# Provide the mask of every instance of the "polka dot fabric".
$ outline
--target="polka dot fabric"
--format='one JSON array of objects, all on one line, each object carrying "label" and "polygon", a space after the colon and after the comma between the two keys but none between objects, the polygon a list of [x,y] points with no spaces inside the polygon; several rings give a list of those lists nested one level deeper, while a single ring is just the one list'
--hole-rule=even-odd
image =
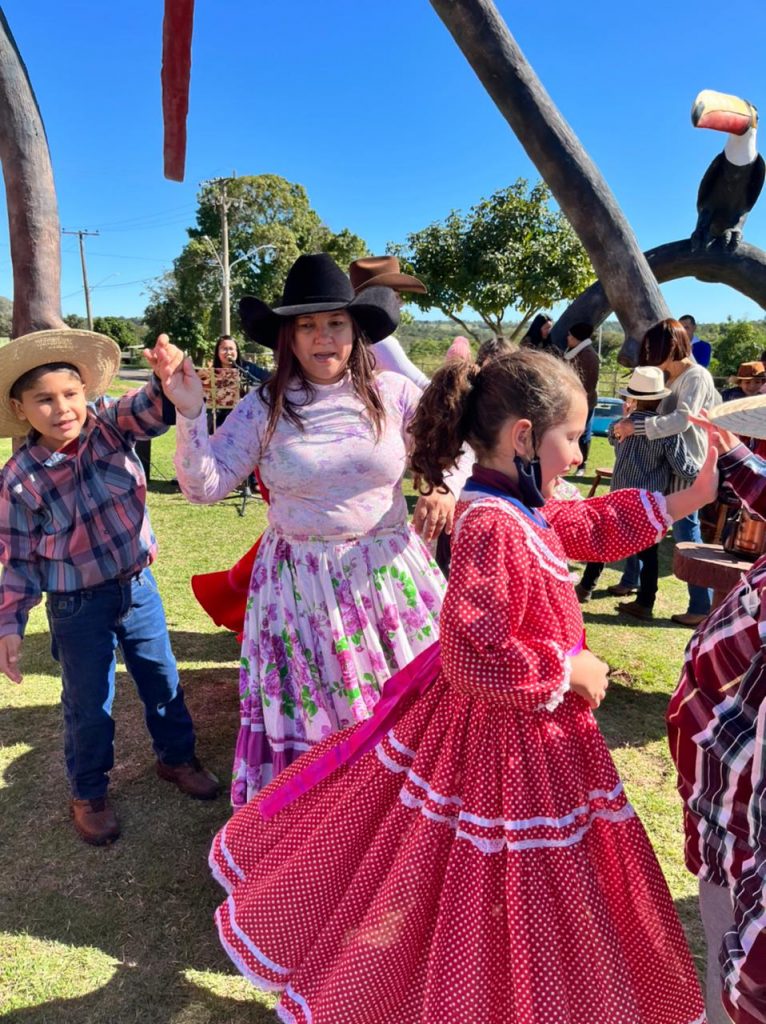
[{"label": "polka dot fabric", "polygon": [[[568,652],[582,635],[582,619],[566,568],[566,557],[613,559],[653,542],[663,518],[662,499],[627,491],[576,506],[581,516],[547,505],[551,528],[542,527],[502,500],[478,500],[461,514],[442,619],[442,670],[424,696],[413,700],[383,742],[353,765],[340,768],[268,822],[259,815],[260,796],[237,812],[215,839],[210,860],[214,873],[230,894],[216,914],[221,941],[239,970],[258,986],[281,991],[277,1014],[291,1024],[698,1024],[705,1020],[696,976],[668,890],[645,833],[627,799],[591,712],[568,688]],[[338,742],[332,736],[291,766],[264,794]]]}]

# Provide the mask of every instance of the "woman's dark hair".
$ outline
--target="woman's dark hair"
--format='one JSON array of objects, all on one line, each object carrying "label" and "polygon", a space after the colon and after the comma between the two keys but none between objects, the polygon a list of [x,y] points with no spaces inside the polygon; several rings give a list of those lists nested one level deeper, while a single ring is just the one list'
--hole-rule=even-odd
[{"label": "woman's dark hair", "polygon": [[[303,418],[300,413],[301,406],[309,404],[316,392],[312,384],[305,376],[302,367],[293,350],[295,335],[295,317],[290,317],[280,326],[275,354],[276,367],[270,378],[261,385],[258,390],[260,396],[269,407],[269,414],[265,433],[261,446],[261,452],[265,451],[282,415],[303,431]],[[383,429],[385,417],[385,409],[374,378],[374,358],[361,329],[351,315],[353,335],[353,344],[347,367],[356,395],[361,401],[373,427],[376,440],[380,439]],[[303,393],[302,401],[298,404],[288,396],[288,387],[297,381]]]},{"label": "woman's dark hair", "polygon": [[647,366],[660,366],[669,360],[675,362],[691,356],[691,348],[688,336],[683,326],[679,321],[672,319],[664,319],[652,326],[646,333],[641,344],[638,361],[638,365]]},{"label": "woman's dark hair", "polygon": [[414,440],[410,458],[411,469],[424,480],[423,493],[429,493],[435,488],[444,491],[444,473],[455,465],[465,443],[469,443],[480,459],[494,449],[500,429],[510,417],[530,419],[537,443],[550,428],[566,419],[574,393],[585,394],[580,378],[568,363],[550,354],[521,349],[490,360],[481,367],[467,361],[450,361],[435,373],[423,395],[408,429]]},{"label": "woman's dark hair", "polygon": [[77,367],[72,364],[64,362],[53,362],[38,366],[22,374],[12,385],[9,393],[11,398],[20,401],[24,392],[32,388],[43,375],[52,372],[69,372],[82,382],[82,377]]},{"label": "woman's dark hair", "polygon": [[543,326],[547,323],[554,323],[551,316],[544,314],[537,314],[531,323],[527,332],[521,343],[522,346],[537,349],[543,349],[547,348],[548,344],[547,338],[544,338],[541,333]]},{"label": "woman's dark hair", "polygon": [[480,368],[487,361],[516,350],[516,345],[508,339],[501,335],[497,335],[482,342],[477,352],[476,359],[476,363]]},{"label": "woman's dark hair", "polygon": [[[213,368],[223,368],[224,366],[221,360],[219,352],[221,342],[226,341],[232,341],[236,348],[237,353],[236,360],[237,364],[240,360],[240,350],[237,341],[229,335],[221,335],[218,339],[216,343],[213,360]],[[230,364],[226,364],[228,368]]]}]

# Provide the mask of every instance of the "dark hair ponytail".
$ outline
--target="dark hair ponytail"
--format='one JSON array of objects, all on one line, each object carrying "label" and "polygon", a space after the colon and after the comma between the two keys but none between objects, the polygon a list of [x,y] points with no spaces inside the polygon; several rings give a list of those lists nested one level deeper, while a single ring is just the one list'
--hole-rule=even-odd
[{"label": "dark hair ponytail", "polygon": [[493,358],[480,368],[473,362],[451,360],[435,373],[424,393],[409,426],[413,441],[410,459],[412,471],[422,477],[424,494],[436,489],[445,490],[444,473],[455,465],[466,443],[471,445],[479,460],[496,446],[500,429],[512,417],[529,419],[538,443],[549,428],[567,419],[573,394],[586,394],[578,375],[566,362],[554,356],[528,349],[521,349]]}]

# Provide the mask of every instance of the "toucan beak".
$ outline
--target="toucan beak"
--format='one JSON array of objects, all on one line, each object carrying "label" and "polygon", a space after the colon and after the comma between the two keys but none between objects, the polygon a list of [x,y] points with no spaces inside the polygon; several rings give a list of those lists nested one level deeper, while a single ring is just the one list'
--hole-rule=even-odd
[{"label": "toucan beak", "polygon": [[751,128],[757,128],[758,116],[756,107],[748,101],[735,96],[711,90],[701,90],[692,105],[691,118],[694,127],[710,129],[736,135],[743,135]]}]

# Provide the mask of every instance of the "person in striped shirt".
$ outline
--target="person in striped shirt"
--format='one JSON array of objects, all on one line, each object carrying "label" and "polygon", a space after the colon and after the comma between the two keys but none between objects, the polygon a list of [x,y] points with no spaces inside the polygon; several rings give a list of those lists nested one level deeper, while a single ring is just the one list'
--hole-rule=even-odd
[{"label": "person in striped shirt", "polygon": [[[667,717],[670,750],[678,772],[678,787],[684,803],[685,861],[689,870],[698,878],[700,907],[708,945],[707,1002],[708,1024],[763,1024],[766,1017],[766,647],[766,556],[759,559],[693,636],[687,648],[682,674],[669,706]],[[727,431],[715,430],[721,476],[753,513],[766,517],[766,462]],[[702,425],[704,421],[692,416],[689,421]]]},{"label": "person in striped shirt", "polygon": [[[698,463],[690,457],[683,435],[677,434],[652,440],[644,433],[637,430],[620,443],[616,440],[611,423],[608,433],[609,440],[616,448],[616,458],[611,483],[611,490],[637,487],[664,494],[670,491],[673,477],[691,481],[697,476]],[[628,419],[634,427],[641,424],[646,417],[655,415],[661,400],[670,394],[670,389],[665,386],[662,372],[658,367],[647,366],[635,368],[626,387],[619,390],[629,409]],[[659,578],[659,543],[655,544],[636,555],[640,565],[640,581],[636,601],[618,603],[618,612],[638,619],[647,620],[652,619]],[[574,587],[580,604],[588,601],[604,568],[604,563],[587,563],[581,581]]]},{"label": "person in striped shirt", "polygon": [[[110,713],[115,692],[116,647],[120,646],[145,708],[145,717],[157,758],[156,773],[192,797],[210,800],[219,794],[219,783],[195,757],[195,736],[172,652],[161,599],[149,567],[156,555],[156,543],[146,511],[146,479],[134,442],[164,433],[163,396],[159,379],[153,374],[144,387],[116,399],[102,397],[120,365],[120,350],[114,342],[101,334],[63,329],[36,332],[6,344],[0,366],[0,436],[26,437],[5,465],[0,480],[0,672],[16,683],[21,683],[20,656],[28,614],[46,592],[53,655],[61,664],[66,766],[72,794],[70,809],[78,834],[91,845],[104,845],[119,837],[119,824],[106,796],[113,760],[114,722]],[[152,351],[144,352],[152,367],[163,349],[174,365],[182,356],[162,335]]]}]

